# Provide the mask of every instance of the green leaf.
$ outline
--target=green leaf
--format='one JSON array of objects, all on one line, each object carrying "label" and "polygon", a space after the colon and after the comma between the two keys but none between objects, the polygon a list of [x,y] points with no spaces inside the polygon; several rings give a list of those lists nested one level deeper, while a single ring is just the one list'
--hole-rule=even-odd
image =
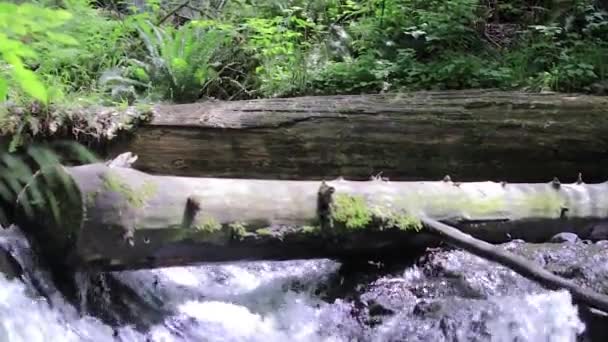
[{"label": "green leaf", "polygon": [[44,103],[47,103],[48,95],[45,87],[34,72],[25,68],[21,66],[14,66],[13,73],[15,79],[26,93],[38,100]]},{"label": "green leaf", "polygon": [[48,31],[47,36],[52,40],[58,43],[68,45],[78,45],[78,41],[72,37],[68,35],[60,33],[56,33]]},{"label": "green leaf", "polygon": [[8,84],[6,80],[2,78],[0,78],[0,102],[3,102],[5,99],[8,93]]}]

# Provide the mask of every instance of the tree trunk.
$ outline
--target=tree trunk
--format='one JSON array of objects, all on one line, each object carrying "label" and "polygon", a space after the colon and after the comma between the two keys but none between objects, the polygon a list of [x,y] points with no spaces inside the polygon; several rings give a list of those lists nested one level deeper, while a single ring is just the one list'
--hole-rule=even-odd
[{"label": "tree trunk", "polygon": [[412,180],[437,179],[448,173],[457,181],[472,181],[482,179],[508,180],[514,182],[544,182],[554,176],[564,180],[574,180],[578,172],[582,172],[588,181],[599,182],[605,180],[608,163],[608,98],[577,95],[480,91],[422,92],[388,95],[329,96],[156,106],[151,122],[139,127],[132,138],[113,145],[109,156],[131,150],[140,157],[135,167],[145,172],[183,176],[273,179],[328,179],[340,176],[354,180],[363,180],[380,173],[392,180]]},{"label": "tree trunk", "polygon": [[[393,256],[403,257],[404,252],[426,247],[438,240],[418,230],[422,227],[419,217],[427,217],[454,225],[465,232],[492,242],[502,242],[520,238],[531,242],[545,241],[558,232],[575,232],[584,238],[596,225],[605,223],[608,213],[608,183],[595,184],[573,183],[506,184],[490,182],[454,183],[448,179],[425,182],[394,182],[378,179],[367,181],[336,180],[327,182],[240,179],[192,178],[150,175],[115,163],[42,169],[18,197],[17,222],[28,234],[32,242],[48,259],[60,264],[108,269],[142,268],[209,262],[249,260],[275,260],[317,258],[385,258]],[[123,158],[128,165],[133,159]]]}]

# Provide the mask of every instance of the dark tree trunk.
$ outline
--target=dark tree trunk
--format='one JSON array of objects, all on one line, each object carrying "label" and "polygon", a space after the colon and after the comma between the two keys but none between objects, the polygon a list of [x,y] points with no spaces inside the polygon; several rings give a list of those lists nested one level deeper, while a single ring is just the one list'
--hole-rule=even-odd
[{"label": "dark tree trunk", "polygon": [[329,96],[157,106],[152,121],[140,127],[130,139],[113,145],[109,157],[129,150],[140,157],[134,167],[150,173],[200,177],[221,177],[279,179],[327,179],[342,176],[348,179],[363,180],[380,173],[392,180],[440,179],[447,173],[460,182],[484,179],[509,180],[513,182],[545,182],[556,176],[563,180],[574,180],[581,171],[587,181],[605,181],[608,159],[608,98],[578,95],[495,92],[481,91],[425,92],[390,95]]}]

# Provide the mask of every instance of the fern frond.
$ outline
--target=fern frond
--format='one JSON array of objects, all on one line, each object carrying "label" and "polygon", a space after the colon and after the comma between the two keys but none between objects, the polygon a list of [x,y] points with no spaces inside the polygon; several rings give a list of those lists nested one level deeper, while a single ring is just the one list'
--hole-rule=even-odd
[{"label": "fern frond", "polygon": [[26,215],[31,215],[34,207],[48,206],[55,220],[59,220],[58,199],[49,189],[63,189],[62,193],[66,193],[70,201],[77,200],[77,192],[72,188],[73,184],[67,175],[61,172],[41,172],[44,182],[48,187],[40,188],[33,185],[32,180],[38,170],[49,170],[62,164],[78,164],[89,163],[98,161],[97,157],[85,147],[75,142],[59,142],[48,147],[44,146],[32,146],[19,155],[6,152],[0,156],[0,225],[7,225],[12,223],[11,213],[19,195],[24,196],[20,199]]}]

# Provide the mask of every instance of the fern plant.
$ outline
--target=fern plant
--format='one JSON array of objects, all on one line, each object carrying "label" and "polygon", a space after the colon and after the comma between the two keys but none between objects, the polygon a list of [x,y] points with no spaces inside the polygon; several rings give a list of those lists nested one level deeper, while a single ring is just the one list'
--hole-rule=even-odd
[{"label": "fern plant", "polygon": [[207,22],[195,21],[176,29],[170,27],[162,28],[154,25],[147,21],[141,21],[137,28],[145,46],[147,55],[144,60],[130,60],[134,66],[134,76],[137,80],[147,82],[153,86],[153,90],[159,92],[161,97],[179,103],[195,101],[200,98],[211,84],[219,80],[222,66],[220,53],[223,45],[229,41],[230,37],[227,27],[212,28]]},{"label": "fern plant", "polygon": [[[19,196],[28,185],[28,190],[25,197],[21,199],[22,206],[29,215],[32,211],[32,206],[47,206],[52,214],[55,221],[60,222],[61,214],[58,208],[61,200],[57,198],[55,193],[51,191],[51,187],[46,188],[33,186],[31,182],[37,170],[44,170],[61,165],[89,163],[98,161],[97,157],[85,147],[75,142],[59,142],[49,146],[30,146],[22,154],[6,153],[0,154],[0,226],[6,226],[12,222],[12,210]],[[77,193],[69,179],[62,173],[45,173],[45,183],[54,184],[53,188],[72,197]]]}]

